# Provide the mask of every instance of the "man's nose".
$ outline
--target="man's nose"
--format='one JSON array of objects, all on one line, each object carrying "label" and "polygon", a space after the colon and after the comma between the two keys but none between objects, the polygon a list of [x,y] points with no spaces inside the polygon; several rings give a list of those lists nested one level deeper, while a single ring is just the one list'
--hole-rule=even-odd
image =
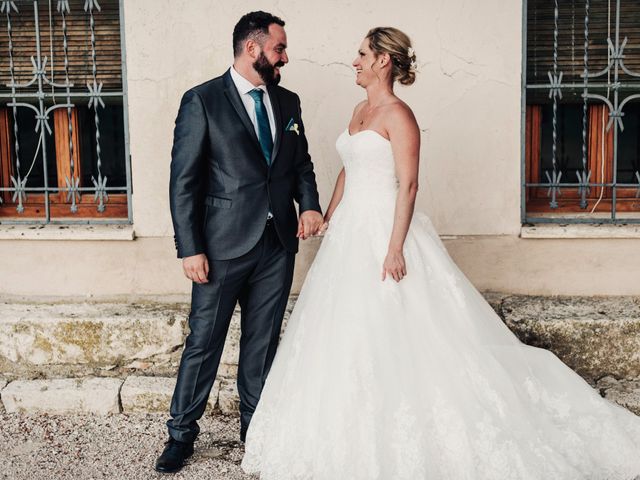
[{"label": "man's nose", "polygon": [[286,52],[283,52],[281,57],[281,61],[286,64],[289,61],[288,56]]}]

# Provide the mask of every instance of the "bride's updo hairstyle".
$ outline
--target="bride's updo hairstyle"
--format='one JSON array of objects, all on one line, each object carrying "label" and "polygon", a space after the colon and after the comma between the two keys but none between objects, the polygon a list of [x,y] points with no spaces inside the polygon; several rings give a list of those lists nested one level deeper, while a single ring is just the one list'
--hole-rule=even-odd
[{"label": "bride's updo hairstyle", "polygon": [[404,85],[410,85],[414,83],[416,74],[416,56],[411,45],[411,40],[404,32],[392,27],[377,27],[370,30],[365,37],[369,40],[369,48],[377,55],[388,53],[392,62],[392,79]]}]

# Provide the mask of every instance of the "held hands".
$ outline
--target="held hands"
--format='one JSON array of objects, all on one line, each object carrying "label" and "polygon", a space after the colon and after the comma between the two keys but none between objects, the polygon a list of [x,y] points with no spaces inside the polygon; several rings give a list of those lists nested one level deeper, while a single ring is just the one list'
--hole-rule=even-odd
[{"label": "held hands", "polygon": [[382,279],[384,281],[387,275],[391,276],[397,283],[407,275],[405,261],[402,251],[393,251],[389,250],[383,264]]},{"label": "held hands", "polygon": [[183,258],[183,269],[185,276],[194,282],[200,284],[208,283],[209,263],[204,253]]},{"label": "held hands", "polygon": [[[199,254],[183,258],[183,271],[186,277],[196,283],[201,284],[208,283],[209,267],[209,263],[205,254]],[[310,210],[302,213],[299,221],[297,237],[304,239],[316,234],[328,225],[324,221],[322,216],[319,212]]]},{"label": "held hands", "polygon": [[323,217],[321,213],[313,210],[306,210],[300,215],[297,234],[297,237],[305,240],[311,236],[318,234],[324,223]]},{"label": "held hands", "polygon": [[[199,254],[183,258],[183,270],[186,277],[196,283],[201,284],[208,283],[209,267],[209,263],[205,254]],[[326,230],[328,223],[325,223],[321,214],[316,211],[309,210],[304,212],[300,216],[297,237],[304,240],[313,235],[315,235],[322,231]]]},{"label": "held hands", "polygon": [[329,221],[325,219],[318,232],[317,233],[318,236],[321,236],[325,234],[329,226]]}]

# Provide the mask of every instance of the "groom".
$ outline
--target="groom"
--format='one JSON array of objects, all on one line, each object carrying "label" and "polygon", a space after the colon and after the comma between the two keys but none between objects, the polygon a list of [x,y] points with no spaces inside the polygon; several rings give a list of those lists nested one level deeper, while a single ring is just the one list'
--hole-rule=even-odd
[{"label": "groom", "polygon": [[[240,398],[241,441],[245,439],[247,429],[275,354],[284,313],[291,286],[298,241],[317,233],[323,222],[313,168],[301,118],[300,101],[296,94],[278,86],[281,68],[288,62],[286,36],[282,19],[258,10],[243,16],[233,30],[234,64],[224,75],[186,91],[182,99],[175,126],[170,179],[170,204],[178,256],[182,258],[184,273],[192,282],[192,304],[189,319],[190,333],[186,339],[167,423],[170,438],[155,465],[158,472],[177,472],[193,452],[193,443],[199,432],[197,421],[203,414],[216,375],[231,317],[237,301],[241,309],[241,335],[237,385]],[[300,218],[296,214],[294,199],[299,206]]]}]

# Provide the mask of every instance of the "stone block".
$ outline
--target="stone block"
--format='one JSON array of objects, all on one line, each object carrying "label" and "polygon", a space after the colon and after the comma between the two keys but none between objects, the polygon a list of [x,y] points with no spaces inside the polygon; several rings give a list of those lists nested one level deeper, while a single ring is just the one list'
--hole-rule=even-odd
[{"label": "stone block", "polygon": [[565,363],[592,384],[597,380],[608,375],[618,378],[640,378],[640,304],[633,297],[547,297],[509,296],[502,301],[502,312],[506,325],[525,343],[550,350]]},{"label": "stone block", "polygon": [[[120,396],[122,407],[124,413],[163,413],[168,414],[172,397],[176,382],[176,378],[160,377],[130,376],[125,381],[120,392]],[[212,388],[209,398],[207,407],[209,412],[214,409],[218,399],[218,395],[220,380],[216,380]]]},{"label": "stone block", "polygon": [[4,371],[21,373],[27,366],[38,367],[69,365],[86,365],[90,367],[110,367],[116,365],[126,365],[134,361],[145,362],[161,357],[166,361],[166,355],[182,347],[188,308],[185,304],[165,304],[89,303],[67,304],[41,304],[3,303],[0,319],[0,368]]},{"label": "stone block", "polygon": [[88,413],[99,414],[120,413],[119,392],[123,380],[115,378],[86,378],[84,379],[64,379],[16,381],[10,382],[0,393],[1,399],[7,413],[36,413],[67,414]]}]

